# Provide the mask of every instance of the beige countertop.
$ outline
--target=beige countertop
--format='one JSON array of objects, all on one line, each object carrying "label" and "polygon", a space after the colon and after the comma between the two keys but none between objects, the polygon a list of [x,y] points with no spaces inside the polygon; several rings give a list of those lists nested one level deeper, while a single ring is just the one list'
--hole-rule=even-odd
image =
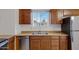
[{"label": "beige countertop", "polygon": [[17,36],[68,36],[68,34],[66,34],[60,31],[49,31],[48,34],[31,34],[34,32],[30,31],[22,31],[22,32],[16,35]]},{"label": "beige countertop", "polygon": [[32,35],[33,31],[22,31],[21,33],[14,35],[0,35],[0,39],[8,39],[12,37],[13,36],[68,36],[68,34],[66,34],[60,31],[48,31],[48,34],[33,34]]},{"label": "beige countertop", "polygon": [[0,35],[0,39],[8,39],[12,37],[14,35]]}]

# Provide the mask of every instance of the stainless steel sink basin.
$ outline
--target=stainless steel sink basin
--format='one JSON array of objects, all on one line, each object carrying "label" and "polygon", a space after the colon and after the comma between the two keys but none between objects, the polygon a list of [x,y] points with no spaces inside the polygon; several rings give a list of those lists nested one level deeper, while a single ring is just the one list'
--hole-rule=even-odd
[{"label": "stainless steel sink basin", "polygon": [[36,32],[32,32],[33,35],[47,35],[49,33],[45,31],[38,31]]}]

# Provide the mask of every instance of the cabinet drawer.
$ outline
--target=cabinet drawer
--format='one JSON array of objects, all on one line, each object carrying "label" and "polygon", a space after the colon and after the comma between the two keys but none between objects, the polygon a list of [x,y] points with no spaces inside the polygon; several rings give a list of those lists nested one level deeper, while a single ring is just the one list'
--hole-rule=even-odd
[{"label": "cabinet drawer", "polygon": [[55,40],[53,39],[59,39],[59,36],[51,36],[51,39]]},{"label": "cabinet drawer", "polygon": [[32,40],[36,39],[40,39],[40,37],[38,36],[30,36],[31,41]]}]

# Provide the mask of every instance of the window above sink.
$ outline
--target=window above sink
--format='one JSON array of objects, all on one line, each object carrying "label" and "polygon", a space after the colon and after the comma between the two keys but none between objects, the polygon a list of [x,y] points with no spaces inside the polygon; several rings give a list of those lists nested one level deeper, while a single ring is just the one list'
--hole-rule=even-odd
[{"label": "window above sink", "polygon": [[49,10],[32,10],[31,17],[32,22],[33,26],[47,26],[49,24],[50,14]]}]

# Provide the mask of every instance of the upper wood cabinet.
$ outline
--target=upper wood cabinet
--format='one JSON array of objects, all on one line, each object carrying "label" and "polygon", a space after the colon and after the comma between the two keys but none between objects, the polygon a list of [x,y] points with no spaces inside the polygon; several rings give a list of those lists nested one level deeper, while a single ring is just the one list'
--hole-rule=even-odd
[{"label": "upper wood cabinet", "polygon": [[70,9],[66,9],[64,10],[63,11],[63,16],[71,16],[72,15],[72,11]]},{"label": "upper wood cabinet", "polygon": [[79,9],[76,9],[72,10],[73,15],[75,16],[79,16]]},{"label": "upper wood cabinet", "polygon": [[54,9],[52,9],[50,10],[51,14],[51,24],[61,24],[62,22],[62,18],[61,20],[62,14],[62,10]]},{"label": "upper wood cabinet", "polygon": [[63,16],[79,16],[79,9],[64,9],[63,12]]},{"label": "upper wood cabinet", "polygon": [[29,9],[20,9],[19,12],[19,24],[31,24],[31,10]]}]

